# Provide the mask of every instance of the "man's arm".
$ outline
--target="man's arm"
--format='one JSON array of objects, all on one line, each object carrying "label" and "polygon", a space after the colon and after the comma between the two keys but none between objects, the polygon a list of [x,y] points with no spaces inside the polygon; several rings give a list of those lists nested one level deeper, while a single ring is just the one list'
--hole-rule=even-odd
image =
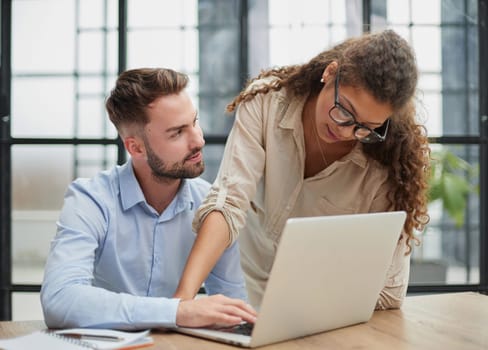
[{"label": "man's arm", "polygon": [[[110,292],[101,288],[77,285],[61,289],[54,298],[46,289],[42,294],[45,319],[46,325],[51,328],[91,327],[103,328],[124,329],[139,329],[182,326],[193,327],[209,326],[214,324],[229,325],[235,325],[245,321],[253,323],[256,318],[256,312],[242,300],[229,298],[222,295],[216,295],[199,299],[183,301],[167,298],[142,297],[119,293]],[[171,315],[176,314],[175,320]]]},{"label": "man's arm", "polygon": [[117,293],[92,285],[95,251],[98,247],[98,243],[93,237],[60,225],[59,232],[52,244],[45,271],[41,292],[41,299],[46,323],[48,327],[60,328],[73,327],[93,327],[126,329],[149,328],[155,326],[174,326],[179,302],[177,299],[155,298],[131,295],[126,293]]},{"label": "man's arm", "polygon": [[[45,271],[41,294],[41,300],[46,323],[50,327],[60,328],[71,327],[91,327],[129,329],[164,327],[206,325],[209,321],[225,324],[236,324],[242,320],[253,321],[254,316],[245,303],[216,296],[204,301],[196,300],[181,303],[179,299],[173,298],[139,296],[121,292],[119,293],[93,285],[97,254],[103,249],[108,249],[103,244],[106,238],[108,212],[100,204],[94,205],[94,198],[76,185],[68,190],[58,226],[58,232],[52,243]],[[115,269],[121,262],[115,259],[108,268]]]}]

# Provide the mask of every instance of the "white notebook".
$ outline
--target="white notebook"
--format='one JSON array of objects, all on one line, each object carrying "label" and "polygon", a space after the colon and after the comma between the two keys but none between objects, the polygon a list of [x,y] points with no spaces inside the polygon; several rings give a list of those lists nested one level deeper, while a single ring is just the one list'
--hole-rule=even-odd
[{"label": "white notebook", "polygon": [[8,339],[0,339],[0,350],[23,350],[27,349],[46,350],[82,350],[93,349],[97,350],[120,349],[135,349],[149,346],[154,344],[152,339],[149,335],[149,330],[138,332],[129,332],[101,329],[76,328],[54,331],[43,330],[34,332],[26,335]]}]

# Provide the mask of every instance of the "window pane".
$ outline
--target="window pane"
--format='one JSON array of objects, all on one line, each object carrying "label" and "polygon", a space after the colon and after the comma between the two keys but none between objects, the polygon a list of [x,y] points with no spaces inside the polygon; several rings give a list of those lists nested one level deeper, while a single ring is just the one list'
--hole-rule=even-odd
[{"label": "window pane", "polygon": [[424,27],[413,27],[411,33],[412,41],[411,43],[415,51],[419,70],[421,71],[434,72],[440,72],[441,62],[441,31],[439,27],[433,27],[428,26]]},{"label": "window pane", "polygon": [[[270,30],[270,41],[271,45],[270,52],[270,61],[273,62],[270,66],[278,65],[299,64],[304,63],[308,61],[317,54],[331,45],[333,30],[324,26],[319,27],[309,27],[289,29],[287,28],[276,28]],[[286,41],[290,45],[283,45]],[[297,51],[297,45],[299,48]]]},{"label": "window pane", "polygon": [[443,134],[442,104],[442,101],[440,93],[435,91],[431,92],[427,91],[423,93],[420,102],[421,102],[418,106],[418,112],[421,117],[418,123],[424,124],[430,137],[439,136]]},{"label": "window pane", "polygon": [[41,283],[42,274],[33,274],[38,270],[42,270],[47,256],[50,242],[56,231],[56,222],[63,204],[64,193],[74,177],[91,177],[100,171],[111,167],[116,163],[117,149],[114,145],[106,146],[92,145],[82,146],[34,145],[13,145],[12,150],[12,244],[13,278],[14,283]]},{"label": "window pane", "polygon": [[[462,1],[456,0],[442,0],[442,4],[441,8],[442,14],[442,19],[443,23],[448,24],[460,24],[465,23],[466,20],[472,23],[477,23],[477,9],[476,0],[466,0]],[[465,11],[468,9],[468,12]]]},{"label": "window pane", "polygon": [[198,51],[197,38],[197,34],[196,30],[182,31],[179,29],[155,29],[148,31],[144,30],[132,31],[128,33],[128,65],[130,68],[147,67],[165,67],[181,71],[188,72],[196,71],[198,56],[194,54]]},{"label": "window pane", "polygon": [[77,82],[78,93],[83,94],[105,94],[106,87],[104,86],[106,82],[101,76],[81,76]]},{"label": "window pane", "polygon": [[85,145],[73,147],[74,157],[76,160],[76,171],[75,177],[83,177],[87,178],[92,177],[101,171],[109,169],[116,165],[117,159],[117,147],[114,145],[102,146],[104,145]]},{"label": "window pane", "polygon": [[[427,128],[429,136],[479,136],[478,43],[476,1],[470,0],[461,1],[445,0],[438,1],[404,0],[388,0],[387,5],[387,22],[391,28],[397,31],[413,45],[416,52],[420,71],[419,90],[419,110]],[[414,258],[412,262],[412,283],[428,284],[479,283],[479,192],[473,192],[469,196],[464,225],[456,226],[447,211],[442,209],[441,203],[431,203],[429,208],[432,219],[422,239],[422,245],[414,251]],[[451,146],[432,144],[433,150],[448,150],[462,158],[472,165],[476,173],[478,168],[478,145]],[[452,174],[447,175],[448,181],[477,183],[477,175],[457,170],[453,175],[461,175],[461,180],[452,180]],[[457,204],[463,200],[458,199],[452,202]]]},{"label": "window pane", "polygon": [[[117,70],[117,34],[115,28],[110,29],[106,33],[107,21],[117,17],[117,0],[96,1],[90,0],[46,0],[40,1],[26,0],[13,2],[12,60],[13,64],[12,81],[12,122],[11,133],[13,137],[53,138],[92,137],[105,137],[105,133],[99,130],[95,132],[80,124],[78,117],[93,112],[93,104],[77,103],[78,93],[99,93],[100,111],[91,117],[90,123],[96,118],[95,125],[103,125],[105,116],[100,114],[103,109],[103,98],[109,88],[106,80],[112,80]],[[93,79],[87,92],[87,79]],[[115,17],[108,15],[109,10],[115,11]],[[85,106],[89,108],[85,111],[79,109]]]},{"label": "window pane", "polygon": [[86,165],[94,166],[96,170],[82,176],[92,176],[98,171],[106,169],[116,163],[117,146],[113,145],[106,146],[100,145],[84,145],[80,146],[58,145],[13,145],[12,150],[12,195],[13,201],[12,205],[14,210],[58,210],[62,207],[64,193],[67,186],[74,178],[80,176],[76,173]]},{"label": "window pane", "polygon": [[204,135],[218,135],[222,134],[227,135],[231,128],[234,120],[231,116],[225,114],[226,105],[232,100],[233,96],[226,96],[222,97],[216,96],[210,96],[200,100],[200,108],[201,126],[204,132]]},{"label": "window pane", "polygon": [[62,146],[14,145],[12,148],[12,183],[13,205],[13,209],[24,209],[47,208],[51,209],[58,208],[61,202],[64,187],[72,177],[70,170],[72,162],[70,155],[70,148],[67,146]]},{"label": "window pane", "polygon": [[40,284],[42,281],[44,268],[47,257],[49,251],[50,243],[56,232],[56,222],[59,216],[59,210],[34,210],[25,209],[21,210],[13,210],[12,215],[12,282],[19,284]]},{"label": "window pane", "polygon": [[[110,28],[114,28],[118,27],[118,16],[119,10],[118,3],[119,5],[119,0],[106,0],[107,4],[107,26]],[[94,1],[98,1],[96,0],[91,0]]]},{"label": "window pane", "polygon": [[[393,24],[409,24],[411,16],[410,5],[409,1],[387,0],[387,17],[388,23]],[[382,3],[384,0],[373,0],[373,7],[375,3]]]},{"label": "window pane", "polygon": [[73,163],[72,148],[67,146],[31,146],[13,145],[12,150],[12,254],[13,269],[12,274],[14,283],[41,283],[42,273],[35,273],[43,268],[49,247],[49,243],[56,231],[56,221],[63,202],[63,197],[66,187],[72,178],[72,169]]},{"label": "window pane", "polygon": [[[442,64],[451,69],[443,75],[443,87],[450,90],[454,89],[461,90],[465,87],[467,62],[466,52],[460,49],[464,46],[464,30],[460,28],[445,28],[442,33],[442,39],[444,44],[443,49]],[[458,49],[453,50],[453,46]]]},{"label": "window pane", "polygon": [[25,78],[17,78],[12,81],[12,123],[11,125],[13,137],[71,137],[73,133],[74,83],[73,77],[55,77],[29,78]]},{"label": "window pane", "polygon": [[104,12],[104,8],[106,4],[106,1],[94,0],[78,0],[78,8],[79,28],[102,28],[105,24]]},{"label": "window pane", "polygon": [[[84,137],[102,137],[116,138],[116,133],[105,111],[105,97],[115,77],[89,76],[91,77],[81,77],[77,80],[73,77],[18,78],[12,82],[12,137],[54,137],[61,138]],[[75,94],[75,83],[78,87],[78,94]],[[78,100],[74,99],[78,95]]]},{"label": "window pane", "polygon": [[92,96],[81,98],[78,102],[78,122],[76,125],[76,135],[81,138],[116,138],[117,134],[116,129],[110,121],[104,107],[104,98],[103,94],[98,96]]},{"label": "window pane", "polygon": [[198,71],[198,32],[196,28],[198,21],[198,4],[196,0],[174,1],[147,0],[137,1],[128,1],[128,25],[129,29],[128,36],[128,64],[129,68],[148,67],[166,67],[188,73]]},{"label": "window pane", "polygon": [[107,32],[106,53],[107,57],[106,59],[105,66],[109,74],[118,75],[118,34],[115,30]]},{"label": "window pane", "polygon": [[[427,1],[423,0],[411,0],[412,18],[412,22],[415,24],[424,24],[439,25],[441,20],[440,9],[441,11],[441,1],[444,2],[444,0],[431,0]],[[393,3],[391,7],[395,6]]]},{"label": "window pane", "polygon": [[28,0],[18,1],[12,1],[12,73],[39,71],[55,73],[64,72],[70,72],[74,69],[75,21],[75,0],[46,0],[40,1]]},{"label": "window pane", "polygon": [[[413,248],[411,277],[410,281],[414,284],[430,284],[434,283],[451,284],[479,283],[479,194],[477,188],[479,182],[478,171],[479,146],[459,146],[433,145],[433,158],[442,160],[442,153],[447,151],[450,156],[455,156],[460,158],[457,163],[465,161],[470,165],[470,170],[454,169],[448,169],[444,167],[445,172],[440,176],[435,178],[445,185],[443,192],[452,196],[460,193],[461,183],[465,183],[471,190],[464,208],[462,200],[455,200],[453,213],[461,213],[464,219],[457,224],[454,216],[443,208],[441,199],[430,202],[429,211],[431,219],[424,233],[420,236],[421,245]],[[452,180],[453,175],[457,180]]]},{"label": "window pane", "polygon": [[204,173],[202,175],[203,178],[211,183],[214,181],[217,175],[222,158],[224,149],[224,145],[205,145],[203,153],[204,153],[205,169]]},{"label": "window pane", "polygon": [[82,72],[87,73],[100,73],[104,69],[105,49],[105,36],[103,32],[98,32],[86,31],[80,33],[78,37],[79,62],[78,69]]},{"label": "window pane", "polygon": [[173,28],[185,23],[195,23],[196,19],[196,1],[191,1],[157,0],[132,0],[128,2],[128,18],[130,26],[143,27],[168,26]]},{"label": "window pane", "polygon": [[[310,0],[306,2],[309,6],[304,5],[303,1],[289,0],[285,2],[276,0],[269,2],[269,62],[267,66],[260,68],[305,63],[320,52],[347,37],[349,31],[358,31],[353,27],[360,27],[357,14],[362,9],[352,6],[346,7],[346,1],[318,1]],[[347,11],[357,11],[346,14]]]},{"label": "window pane", "polygon": [[[40,302],[40,297],[39,293],[29,293],[24,292],[20,293],[12,293],[12,321],[21,321],[42,320],[44,319]],[[37,274],[37,271],[31,273],[33,274]],[[26,272],[29,274],[32,272]]]}]

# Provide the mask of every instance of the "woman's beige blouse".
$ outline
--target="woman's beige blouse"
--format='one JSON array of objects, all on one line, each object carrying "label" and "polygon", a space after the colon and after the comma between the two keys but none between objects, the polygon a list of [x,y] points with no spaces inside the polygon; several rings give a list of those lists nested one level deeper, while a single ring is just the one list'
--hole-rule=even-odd
[{"label": "woman's beige blouse", "polygon": [[[312,177],[304,178],[305,156],[304,136],[301,117],[305,99],[289,98],[283,90],[257,95],[254,99],[239,106],[235,122],[228,139],[219,172],[208,196],[197,212],[194,222],[194,230],[197,231],[206,215],[215,209],[222,212],[230,228],[230,242],[239,238],[241,249],[241,260],[246,279],[251,305],[259,305],[274,258],[281,233],[288,218],[294,217],[376,212],[393,210],[387,199],[389,188],[387,181],[388,172],[375,161],[367,158],[363,153],[361,144],[357,143],[350,153]],[[380,309],[400,307],[407,290],[409,271],[409,255],[405,255],[406,247],[403,237],[399,242],[382,291],[376,307]]]}]

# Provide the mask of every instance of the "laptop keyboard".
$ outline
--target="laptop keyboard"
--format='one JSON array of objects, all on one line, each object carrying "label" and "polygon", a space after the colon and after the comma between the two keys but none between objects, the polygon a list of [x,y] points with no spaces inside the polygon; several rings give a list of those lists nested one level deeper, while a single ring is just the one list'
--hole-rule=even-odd
[{"label": "laptop keyboard", "polygon": [[231,333],[235,334],[239,334],[246,335],[250,336],[252,332],[254,325],[253,323],[243,323],[236,326],[220,329],[220,330]]}]

